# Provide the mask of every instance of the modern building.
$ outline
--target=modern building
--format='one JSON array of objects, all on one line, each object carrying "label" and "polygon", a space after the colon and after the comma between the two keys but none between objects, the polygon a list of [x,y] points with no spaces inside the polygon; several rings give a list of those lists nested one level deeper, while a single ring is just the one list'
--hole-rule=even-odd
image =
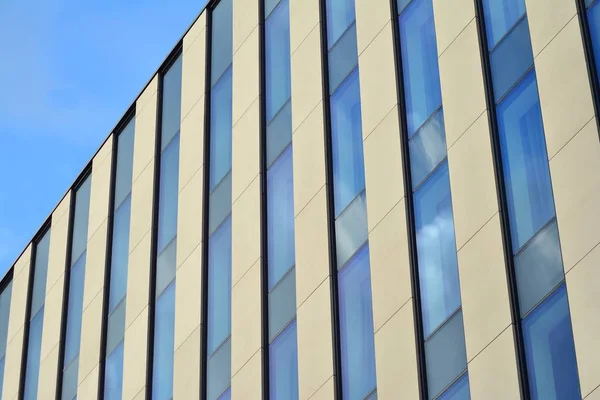
[{"label": "modern building", "polygon": [[2,399],[157,399],[361,400],[365,399],[600,400],[600,146],[599,133],[600,0],[222,0],[209,2],[2,280],[0,299],[0,374]]}]

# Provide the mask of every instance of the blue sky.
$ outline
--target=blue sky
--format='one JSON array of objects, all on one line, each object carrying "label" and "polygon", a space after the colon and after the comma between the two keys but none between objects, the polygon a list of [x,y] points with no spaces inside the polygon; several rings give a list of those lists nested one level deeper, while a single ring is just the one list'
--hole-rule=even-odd
[{"label": "blue sky", "polygon": [[145,84],[203,7],[206,0],[0,0],[0,74],[2,81],[0,96],[0,277],[6,272],[53,209],[64,193],[139,93]]}]

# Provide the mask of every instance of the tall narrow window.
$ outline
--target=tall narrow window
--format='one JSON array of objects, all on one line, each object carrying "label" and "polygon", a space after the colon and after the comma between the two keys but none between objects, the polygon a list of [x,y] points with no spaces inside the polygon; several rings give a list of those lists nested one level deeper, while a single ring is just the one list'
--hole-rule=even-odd
[{"label": "tall narrow window", "polygon": [[66,318],[66,326],[64,331],[62,369],[61,400],[72,400],[76,398],[78,381],[79,358],[81,339],[84,285],[88,229],[91,182],[92,177],[88,176],[75,192],[75,205],[71,235],[71,245],[70,264],[68,274],[68,290]]},{"label": "tall narrow window", "polygon": [[207,290],[204,304],[206,317],[205,326],[205,375],[203,380],[206,384],[202,397],[208,400],[230,399],[231,363],[231,285],[232,251],[231,247],[232,133],[232,38],[233,31],[232,20],[232,0],[221,0],[210,12],[211,49],[210,60],[210,99],[208,103],[210,110],[209,120],[210,130],[208,140],[208,180],[205,192],[208,197],[208,221],[203,222],[207,225],[208,244],[204,256],[206,268],[204,275],[207,279]]},{"label": "tall narrow window", "polygon": [[402,130],[408,143],[408,152],[412,198],[413,230],[416,241],[416,258],[420,307],[422,324],[421,328],[424,351],[428,398],[466,399],[470,398],[465,343],[452,206],[447,158],[436,40],[432,0],[397,1],[402,92],[405,102],[405,125]]},{"label": "tall narrow window", "polygon": [[8,329],[12,289],[12,277],[9,282],[5,284],[0,293],[0,398],[3,388],[5,371],[6,351],[8,337]]},{"label": "tall narrow window", "polygon": [[112,211],[113,215],[110,266],[108,289],[108,307],[105,340],[104,380],[103,384],[105,400],[120,400],[122,396],[123,374],[123,359],[127,281],[128,272],[132,177],[133,171],[133,154],[135,119],[132,118],[118,135],[116,142],[116,167],[113,198],[114,205]]},{"label": "tall narrow window", "polygon": [[488,101],[495,106],[497,143],[501,157],[507,218],[509,225],[518,303],[514,305],[520,314],[520,324],[528,385],[524,388],[532,399],[570,399],[581,398],[559,237],[542,118],[525,4],[525,0],[482,0],[483,24],[480,33],[487,38],[488,64],[493,84],[489,89]]},{"label": "tall narrow window", "polygon": [[339,358],[341,370],[341,395],[348,399],[366,399],[376,395],[376,379],[370,270],[364,169],[359,75],[354,0],[325,0],[327,47],[328,80],[329,110],[331,121],[328,155],[331,161],[329,175],[332,179],[333,193],[328,194],[333,202],[333,216],[334,220],[336,265],[332,266],[338,297],[333,302],[337,304],[338,326],[334,327],[339,340]]},{"label": "tall narrow window", "polygon": [[48,265],[51,230],[49,228],[35,245],[35,257],[33,271],[33,289],[31,294],[29,320],[29,326],[26,353],[26,366],[25,370],[23,398],[26,400],[33,400],[38,398],[38,384],[41,358],[41,345],[43,326],[47,271]]},{"label": "tall narrow window", "polygon": [[298,400],[298,364],[296,318],[294,210],[293,195],[293,166],[291,112],[290,23],[289,0],[264,0],[265,16],[265,96],[266,130],[264,159],[262,160],[266,174],[267,269],[268,316],[269,394],[271,400]]},{"label": "tall narrow window", "polygon": [[171,400],[173,393],[175,306],[175,294],[178,197],[179,156],[180,146],[179,140],[181,113],[182,70],[182,56],[178,56],[162,77],[161,89],[162,93],[160,137],[160,161],[158,203],[158,217],[156,233],[156,263],[154,325],[152,396],[154,400]]}]

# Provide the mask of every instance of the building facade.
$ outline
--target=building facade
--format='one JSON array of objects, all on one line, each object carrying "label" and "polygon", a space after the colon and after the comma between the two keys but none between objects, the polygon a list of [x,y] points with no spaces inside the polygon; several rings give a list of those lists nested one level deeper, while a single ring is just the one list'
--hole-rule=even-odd
[{"label": "building facade", "polygon": [[382,400],[393,399],[600,399],[600,214],[593,209],[600,203],[600,0],[219,0],[209,2],[0,283],[0,395],[2,399],[153,399]]}]

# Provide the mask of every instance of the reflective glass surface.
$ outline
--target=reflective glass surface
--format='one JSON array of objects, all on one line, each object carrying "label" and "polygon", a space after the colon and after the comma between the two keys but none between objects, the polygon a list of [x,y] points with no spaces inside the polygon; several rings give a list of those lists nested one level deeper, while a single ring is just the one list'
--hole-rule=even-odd
[{"label": "reflective glass surface", "polygon": [[87,243],[90,196],[91,184],[91,176],[88,176],[77,190],[76,193],[74,218],[72,235],[71,266],[78,260],[85,251]]},{"label": "reflective glass surface", "polygon": [[[593,6],[588,9],[587,14],[588,22],[592,44],[597,73],[600,77],[600,9],[599,2],[596,2]],[[588,1],[591,3],[594,1]]]},{"label": "reflective glass surface", "polygon": [[153,400],[170,400],[173,395],[173,376],[174,354],[174,336],[175,314],[175,281],[169,285],[169,286],[156,301],[155,322],[153,373],[153,377],[152,396]]},{"label": "reflective glass surface", "polygon": [[212,89],[211,94],[210,151],[210,190],[212,191],[231,169],[232,143],[232,70],[230,67],[218,82]]},{"label": "reflective glass surface", "polygon": [[368,233],[366,195],[364,191],[352,201],[335,221],[335,227],[337,259],[337,268],[341,268],[368,239]]},{"label": "reflective glass surface", "polygon": [[355,20],[355,7],[354,0],[326,0],[326,16],[328,44],[329,48],[333,46],[346,30]]},{"label": "reflective glass surface", "polygon": [[446,156],[446,146],[444,122],[442,109],[440,110],[423,125],[413,137],[409,140],[410,161],[411,173],[413,190],[433,171]]},{"label": "reflective glass surface", "polygon": [[211,50],[211,83],[213,87],[232,62],[232,58],[233,52],[232,47],[233,24],[232,17],[232,0],[220,0],[212,12],[212,35],[211,39],[212,43]]},{"label": "reflective glass surface", "polygon": [[123,366],[124,346],[124,342],[121,342],[117,348],[107,357],[105,367],[104,400],[119,400],[122,398],[123,378]]},{"label": "reflective glass surface", "polygon": [[517,21],[525,12],[525,0],[483,0],[484,15],[488,41],[488,48],[493,48],[506,33],[514,26]]},{"label": "reflective glass surface", "polygon": [[215,350],[231,333],[231,258],[232,254],[231,245],[231,218],[228,218],[224,224],[209,238],[208,292],[208,313],[207,342],[208,354],[211,355]]},{"label": "reflective glass surface", "polygon": [[41,351],[44,311],[43,306],[31,320],[29,327],[29,335],[27,355],[27,366],[25,379],[24,400],[34,400],[38,398],[38,387],[41,358]]},{"label": "reflective glass surface", "polygon": [[161,253],[166,246],[170,243],[177,233],[178,192],[179,160],[179,134],[173,138],[169,144],[163,151],[160,158],[161,167],[160,172],[159,205],[158,236],[158,252]]},{"label": "reflective glass surface", "polygon": [[357,36],[356,31],[356,24],[353,23],[338,41],[331,49],[328,56],[329,64],[329,87],[330,93],[334,93],[337,88],[358,64]]},{"label": "reflective glass surface", "polygon": [[289,0],[282,0],[279,5],[268,18],[265,25],[266,55],[266,115],[267,121],[271,121],[273,117],[290,98],[291,94],[290,43],[289,4]]},{"label": "reflective glass surface", "polygon": [[294,321],[285,329],[269,347],[270,378],[269,380],[271,400],[294,400],[298,399],[298,358],[297,341],[296,322]]},{"label": "reflective glass surface", "polygon": [[438,400],[469,400],[470,398],[469,383],[468,376],[469,375],[465,374],[454,383],[445,391],[436,399]]},{"label": "reflective glass surface", "polygon": [[[47,271],[48,267],[50,239],[51,233],[49,229],[36,245],[35,255],[34,274],[33,278],[34,282],[31,304],[31,316],[35,315],[40,308],[44,305],[46,290]],[[0,344],[4,341],[0,331]]]},{"label": "reflective glass surface", "polygon": [[209,357],[207,365],[207,399],[210,400],[227,398],[231,395],[224,397],[222,395],[230,384],[231,372],[231,338],[229,338]]},{"label": "reflective glass surface", "polygon": [[128,270],[129,250],[130,219],[131,213],[131,196],[128,195],[114,214],[112,240],[112,253],[110,271],[110,289],[109,312],[113,311],[114,309],[126,295]]},{"label": "reflective glass surface", "polygon": [[180,129],[181,113],[182,75],[182,56],[179,56],[175,62],[170,66],[168,71],[163,75],[162,96],[162,112],[161,119],[162,123],[161,130],[161,150],[164,150],[175,136],[179,134]]},{"label": "reflective glass surface", "polygon": [[115,195],[114,209],[116,210],[131,192],[133,172],[133,155],[135,128],[135,119],[134,117],[118,135],[117,152],[116,180],[115,185]]},{"label": "reflective glass surface", "polygon": [[295,318],[296,312],[296,296],[295,298],[296,289],[295,271],[293,268],[277,285],[268,295],[269,307],[269,339],[270,341],[282,331],[291,320]]},{"label": "reflective glass surface", "polygon": [[70,364],[72,360],[78,356],[80,348],[83,299],[85,271],[86,254],[84,253],[74,266],[71,268],[69,290],[67,318],[67,325],[65,342],[64,365],[65,367]]}]

